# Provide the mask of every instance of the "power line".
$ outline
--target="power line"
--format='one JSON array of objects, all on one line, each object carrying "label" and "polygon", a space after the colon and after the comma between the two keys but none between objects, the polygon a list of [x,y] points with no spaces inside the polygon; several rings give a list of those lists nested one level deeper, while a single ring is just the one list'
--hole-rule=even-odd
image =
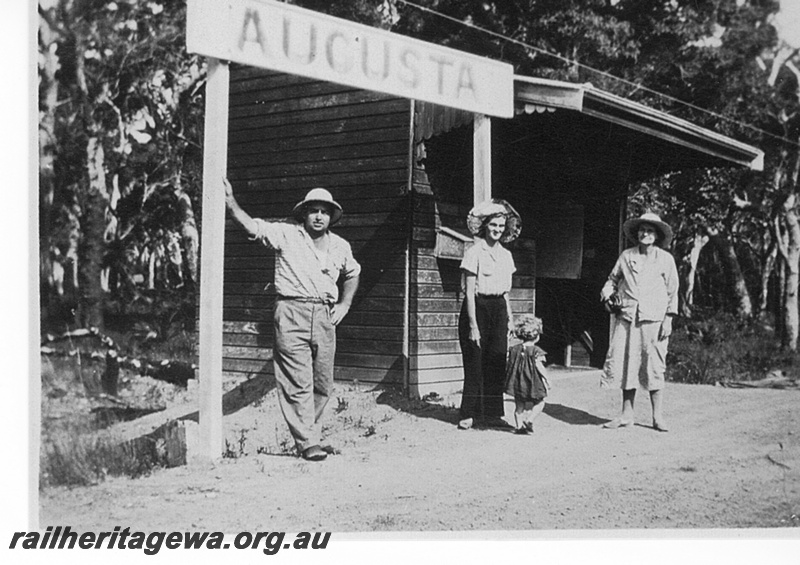
[{"label": "power line", "polygon": [[470,22],[463,21],[435,10],[415,3],[408,0],[396,0],[406,5],[458,24],[539,53],[585,69],[610,79],[621,82],[638,90],[647,92],[659,97],[744,128],[800,148],[800,143],[772,133],[752,125],[701,107],[623,78],[549,51],[474,24]]}]

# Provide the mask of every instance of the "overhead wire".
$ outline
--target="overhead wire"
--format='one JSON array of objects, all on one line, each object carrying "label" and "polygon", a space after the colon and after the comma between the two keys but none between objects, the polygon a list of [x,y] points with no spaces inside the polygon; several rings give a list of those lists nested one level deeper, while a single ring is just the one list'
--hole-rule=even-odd
[{"label": "overhead wire", "polygon": [[514,44],[541,54],[558,59],[566,63],[583,68],[612,80],[618,81],[634,88],[639,91],[644,91],[661,98],[736,125],[742,128],[750,130],[785,143],[800,147],[800,143],[779,135],[774,134],[751,124],[743,122],[653,89],[640,84],[579,62],[564,56],[530,44],[525,42],[477,25],[470,22],[461,20],[428,7],[417,4],[409,0],[395,0],[405,5],[436,16],[454,23]]}]

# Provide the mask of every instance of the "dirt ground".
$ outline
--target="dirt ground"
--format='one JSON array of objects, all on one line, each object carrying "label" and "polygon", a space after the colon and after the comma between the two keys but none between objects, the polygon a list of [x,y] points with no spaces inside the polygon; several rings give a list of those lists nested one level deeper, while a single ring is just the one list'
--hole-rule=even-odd
[{"label": "dirt ground", "polygon": [[[665,394],[670,433],[658,433],[650,427],[650,409],[647,394],[639,392],[635,427],[608,431],[600,425],[615,415],[621,398],[618,390],[600,390],[598,370],[552,370],[549,402],[532,436],[519,436],[502,429],[456,429],[458,394],[411,403],[396,393],[339,382],[326,416],[326,441],[339,452],[320,463],[305,462],[292,454],[273,388],[262,379],[231,388],[225,395],[225,433],[229,456],[215,463],[198,463],[155,471],[141,479],[110,478],[93,487],[49,488],[40,491],[40,528],[68,524],[74,528],[101,530],[118,523],[139,530],[399,532],[505,531],[760,528],[797,528],[800,524],[800,390],[745,389],[669,384]],[[196,408],[197,389],[191,386],[184,394],[174,396],[167,411],[119,426],[120,434],[135,435],[152,429],[168,417],[190,416]],[[507,418],[513,418],[513,401],[507,400]]]}]

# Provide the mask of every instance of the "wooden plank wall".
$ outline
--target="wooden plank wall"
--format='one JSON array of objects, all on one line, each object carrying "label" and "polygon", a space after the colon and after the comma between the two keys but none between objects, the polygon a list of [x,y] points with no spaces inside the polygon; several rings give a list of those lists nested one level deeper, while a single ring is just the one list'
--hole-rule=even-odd
[{"label": "wooden plank wall", "polygon": [[[403,337],[405,277],[405,251],[408,239],[408,153],[410,101],[334,84],[257,69],[234,66],[231,70],[229,148],[229,175],[241,206],[255,217],[275,218],[288,216],[296,203],[314,186],[327,187],[344,209],[344,217],[332,230],[349,241],[362,268],[361,284],[350,313],[337,330],[338,341],[335,376],[340,379],[401,384],[404,376]],[[224,322],[224,372],[231,376],[249,376],[260,373],[272,374],[271,349],[273,336],[272,319],[275,296],[273,255],[263,247],[248,240],[229,220],[226,235]]]}]

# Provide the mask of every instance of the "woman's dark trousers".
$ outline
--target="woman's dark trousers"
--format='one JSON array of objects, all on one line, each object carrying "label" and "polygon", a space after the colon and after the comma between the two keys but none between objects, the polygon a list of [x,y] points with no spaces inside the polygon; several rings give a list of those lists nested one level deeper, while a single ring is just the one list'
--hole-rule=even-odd
[{"label": "woman's dark trousers", "polygon": [[502,296],[494,296],[488,297],[477,295],[475,299],[476,316],[481,338],[479,347],[469,339],[470,331],[470,324],[465,300],[459,318],[459,338],[463,361],[464,373],[464,383],[460,413],[461,419],[470,418],[486,420],[504,417],[503,395],[507,347],[508,317],[506,299]]}]

